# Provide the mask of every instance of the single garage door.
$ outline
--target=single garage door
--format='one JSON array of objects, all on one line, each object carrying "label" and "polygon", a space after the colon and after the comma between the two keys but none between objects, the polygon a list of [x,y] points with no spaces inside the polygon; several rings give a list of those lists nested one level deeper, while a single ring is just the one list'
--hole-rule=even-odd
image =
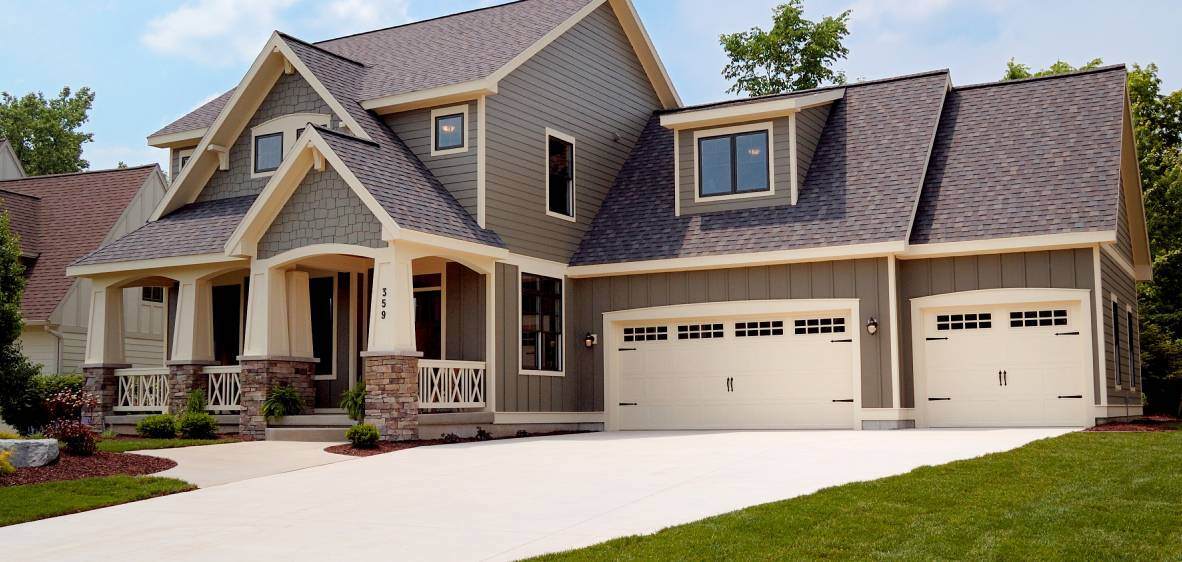
[{"label": "single garage door", "polygon": [[1007,426],[1078,426],[1085,420],[1085,390],[1090,381],[1084,370],[1090,347],[1086,345],[1086,327],[1081,327],[1078,303],[1038,303],[926,310],[924,314],[926,395],[916,397],[925,401],[928,425],[934,427]]},{"label": "single garage door", "polygon": [[724,317],[664,322],[652,321],[620,325],[618,357],[619,372],[619,428],[624,429],[742,429],[853,428],[854,420],[853,362],[856,345],[848,311],[766,317]]}]

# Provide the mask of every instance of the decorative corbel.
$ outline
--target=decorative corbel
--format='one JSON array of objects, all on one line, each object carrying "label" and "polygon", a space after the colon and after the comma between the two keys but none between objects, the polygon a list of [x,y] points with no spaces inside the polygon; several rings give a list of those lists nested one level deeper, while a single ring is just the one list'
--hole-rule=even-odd
[{"label": "decorative corbel", "polygon": [[295,70],[289,59],[284,58],[283,64],[284,64],[284,75],[290,75],[294,74]]},{"label": "decorative corbel", "polygon": [[309,145],[309,149],[313,159],[313,168],[318,172],[323,172],[325,169],[325,157],[317,147]]},{"label": "decorative corbel", "polygon": [[218,157],[218,169],[224,171],[229,169],[229,149],[226,147],[218,145],[210,144],[207,148],[208,151],[216,153]]}]

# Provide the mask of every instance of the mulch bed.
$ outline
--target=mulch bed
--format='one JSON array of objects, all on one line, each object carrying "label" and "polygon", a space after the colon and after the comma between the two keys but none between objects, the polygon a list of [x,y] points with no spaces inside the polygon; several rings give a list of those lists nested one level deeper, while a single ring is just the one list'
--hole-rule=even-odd
[{"label": "mulch bed", "polygon": [[[380,441],[375,449],[354,449],[351,444],[344,444],[325,447],[325,452],[350,456],[365,457],[424,446],[477,442],[482,440],[475,438],[461,438],[449,441],[441,439],[402,441],[393,442],[389,441]],[[482,441],[488,441],[523,438],[573,434],[586,432],[562,431],[555,432],[533,433],[521,437],[515,436],[500,437],[488,439]]]},{"label": "mulch bed", "polygon": [[1092,432],[1161,432],[1176,431],[1182,428],[1182,420],[1167,416],[1147,416],[1126,421],[1116,422],[1095,426],[1086,430]]},{"label": "mulch bed", "polygon": [[19,468],[15,474],[0,477],[0,487],[15,486],[45,482],[118,475],[143,475],[156,473],[175,467],[176,461],[162,458],[126,453],[98,452],[91,456],[75,456],[62,453],[56,462],[41,467]]}]

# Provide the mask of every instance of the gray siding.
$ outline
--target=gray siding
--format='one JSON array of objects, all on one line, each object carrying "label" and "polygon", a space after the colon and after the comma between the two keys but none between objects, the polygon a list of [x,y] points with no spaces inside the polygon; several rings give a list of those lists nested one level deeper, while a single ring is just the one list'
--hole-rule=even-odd
[{"label": "gray siding", "polygon": [[1125,198],[1126,194],[1124,183],[1122,180],[1122,187],[1118,199],[1119,200],[1118,207],[1119,213],[1117,225],[1117,239],[1116,248],[1121,256],[1131,264],[1133,263],[1133,256],[1130,225],[1128,214],[1128,209]]},{"label": "gray siding", "polygon": [[486,294],[483,275],[455,262],[448,262],[446,266],[445,288],[446,310],[446,360],[484,361],[486,340]]},{"label": "gray siding", "polygon": [[797,116],[798,181],[799,189],[803,190],[812,159],[829,115],[831,104],[802,110]]},{"label": "gray siding", "polygon": [[[512,252],[565,263],[577,247],[639,135],[659,101],[609,5],[602,6],[501,81],[496,95],[486,98],[487,226],[498,233]],[[545,127],[576,137],[576,219],[575,223],[545,215]]]},{"label": "gray siding", "polygon": [[[477,103],[471,102],[466,104],[468,109],[465,121],[465,130],[467,137],[467,148],[466,152],[437,156],[431,156],[431,136],[433,124],[431,113],[434,108],[417,109],[385,117],[386,123],[403,141],[473,217],[477,217],[477,149],[479,120],[477,114]],[[448,104],[442,107],[450,107],[463,104]]]},{"label": "gray siding", "polygon": [[203,201],[259,194],[270,177],[251,179],[251,128],[277,117],[297,113],[316,113],[333,115],[332,126],[336,127],[338,120],[328,105],[303,78],[300,74],[281,75],[230,149],[229,170],[216,170],[196,200]]},{"label": "gray siding", "polygon": [[[1101,252],[1101,278],[1103,301],[1103,338],[1105,353],[1106,386],[1109,405],[1117,406],[1128,404],[1137,405],[1141,403],[1140,393],[1141,389],[1139,375],[1141,367],[1140,356],[1139,311],[1135,281],[1109,256],[1105,252]],[[1121,342],[1115,342],[1113,336],[1112,298],[1114,293],[1120,305]],[[1125,312],[1128,303],[1133,306],[1134,324],[1132,331],[1134,338],[1134,348],[1131,356],[1128,342],[1128,327]],[[1122,390],[1116,390],[1116,345],[1120,345],[1122,365]],[[1135,367],[1138,374],[1136,390],[1130,390],[1130,356],[1137,358]]]},{"label": "gray siding", "polygon": [[898,261],[899,321],[900,338],[899,345],[901,368],[901,399],[904,407],[914,407],[913,346],[912,338],[911,299],[939,294],[997,288],[1057,288],[1092,289],[1094,284],[1093,250],[1084,249],[986,255],[914,260],[902,260]]},{"label": "gray siding", "polygon": [[[775,299],[859,298],[860,318],[853,323],[858,330],[870,317],[884,319],[890,308],[886,259],[866,259],[688,272],[680,272],[568,280],[566,284],[566,360],[564,377],[519,375],[517,268],[498,263],[497,280],[498,369],[497,402],[498,411],[599,411],[603,409],[604,345],[588,350],[581,343],[583,333],[604,334],[602,313],[644,307],[712,302]],[[891,407],[889,323],[883,322],[876,336],[861,335],[862,397],[864,407]]]},{"label": "gray siding", "polygon": [[338,174],[333,169],[327,169],[323,172],[309,171],[258,243],[258,258],[265,259],[294,248],[322,243],[336,243],[360,245],[374,248],[385,246],[381,236],[382,228],[380,222]]}]

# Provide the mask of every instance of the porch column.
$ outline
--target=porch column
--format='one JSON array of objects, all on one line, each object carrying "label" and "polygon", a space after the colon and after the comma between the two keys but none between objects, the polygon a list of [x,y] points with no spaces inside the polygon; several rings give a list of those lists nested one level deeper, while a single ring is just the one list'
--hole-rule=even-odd
[{"label": "porch column", "polygon": [[125,362],[123,336],[123,289],[113,282],[93,280],[90,284],[90,311],[83,368],[85,378],[84,389],[98,400],[97,406],[82,413],[82,421],[97,431],[104,430],[105,417],[111,413],[117,399],[116,369],[130,367]]},{"label": "porch column", "polygon": [[368,350],[364,353],[366,394],[366,422],[376,426],[385,440],[407,440],[417,438],[419,388],[418,371],[418,360],[421,354],[416,347],[415,336],[411,254],[392,245],[384,249],[375,259]]},{"label": "porch column", "polygon": [[182,413],[187,405],[189,392],[200,389],[208,395],[207,376],[201,371],[204,366],[213,364],[212,287],[208,280],[196,274],[178,277],[178,291],[172,339],[171,354],[166,363],[170,370],[169,383],[169,410],[174,413]]}]

